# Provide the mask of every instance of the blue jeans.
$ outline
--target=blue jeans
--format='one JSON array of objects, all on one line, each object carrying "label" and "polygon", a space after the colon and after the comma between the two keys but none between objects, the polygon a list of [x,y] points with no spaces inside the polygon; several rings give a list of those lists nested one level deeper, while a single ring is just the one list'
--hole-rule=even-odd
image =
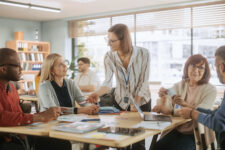
[{"label": "blue jeans", "polygon": [[179,132],[175,129],[163,137],[158,141],[156,143],[154,146],[154,150],[194,150],[196,149],[194,135],[192,134],[189,135],[183,134]]}]

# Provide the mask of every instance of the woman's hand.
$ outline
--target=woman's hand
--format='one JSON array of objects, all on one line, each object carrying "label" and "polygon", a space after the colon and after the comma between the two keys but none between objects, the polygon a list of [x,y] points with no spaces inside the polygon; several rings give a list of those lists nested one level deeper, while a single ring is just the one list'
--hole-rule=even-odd
[{"label": "woman's hand", "polygon": [[90,103],[97,103],[98,101],[99,95],[98,94],[94,92],[95,93],[90,94],[87,99],[86,101]]},{"label": "woman's hand", "polygon": [[167,97],[168,95],[168,89],[167,89],[163,87],[162,86],[159,90],[158,94],[160,98]]},{"label": "woman's hand", "polygon": [[137,111],[136,107],[132,104],[130,104],[130,111],[134,112],[138,112]]},{"label": "woman's hand", "polygon": [[187,107],[187,103],[182,99],[181,100],[181,96],[177,95],[176,95],[174,96],[173,97],[172,102],[174,103],[172,104],[177,104],[184,107]]},{"label": "woman's hand", "polygon": [[172,111],[173,110],[168,110],[167,108],[162,105],[158,105],[154,106],[154,108],[152,110],[153,112],[166,114],[167,115],[171,115]]},{"label": "woman's hand", "polygon": [[100,106],[94,105],[90,105],[92,106],[78,108],[78,112],[76,113],[81,114],[82,113],[83,114],[94,115],[98,113],[100,108],[98,107]]}]

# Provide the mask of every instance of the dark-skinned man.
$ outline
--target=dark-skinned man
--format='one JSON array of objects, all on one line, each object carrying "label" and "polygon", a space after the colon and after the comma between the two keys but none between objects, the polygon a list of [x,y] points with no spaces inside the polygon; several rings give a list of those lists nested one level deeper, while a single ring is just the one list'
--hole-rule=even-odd
[{"label": "dark-skinned man", "polygon": [[[17,91],[13,85],[10,81],[18,81],[22,74],[22,70],[19,57],[16,51],[12,49],[6,48],[1,48],[0,51],[0,126],[15,126],[26,125],[31,124],[35,122],[46,122],[57,119],[61,112],[61,108],[53,107],[41,113],[31,114],[27,114],[23,113],[19,105],[19,97]],[[28,139],[31,145],[35,145],[35,149],[39,150],[40,149],[62,149],[62,148],[67,150],[71,149],[71,144],[67,141],[50,138],[44,137],[39,137],[29,136]],[[14,149],[21,150],[25,148],[17,140],[9,135],[10,134],[0,133],[0,150],[16,150]]]}]

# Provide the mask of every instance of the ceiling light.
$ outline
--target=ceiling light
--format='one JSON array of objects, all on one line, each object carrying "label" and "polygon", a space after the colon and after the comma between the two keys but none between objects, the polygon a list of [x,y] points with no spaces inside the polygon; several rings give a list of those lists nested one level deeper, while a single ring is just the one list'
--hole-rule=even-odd
[{"label": "ceiling light", "polygon": [[72,0],[74,1],[82,3],[86,3],[91,2],[96,0]]},{"label": "ceiling light", "polygon": [[12,6],[25,8],[29,8],[30,6],[29,5],[20,3],[8,1],[0,1],[0,4],[5,5]]},{"label": "ceiling light", "polygon": [[57,12],[57,13],[61,12],[61,10],[57,8],[52,8],[48,7],[38,6],[33,5],[33,7],[31,4],[30,8],[32,9],[46,11],[53,12]]},{"label": "ceiling light", "polygon": [[61,9],[57,8],[43,6],[31,4],[29,3],[24,3],[9,1],[4,0],[0,0],[0,4],[11,6],[13,6],[27,8],[38,10],[53,12],[61,12]]}]

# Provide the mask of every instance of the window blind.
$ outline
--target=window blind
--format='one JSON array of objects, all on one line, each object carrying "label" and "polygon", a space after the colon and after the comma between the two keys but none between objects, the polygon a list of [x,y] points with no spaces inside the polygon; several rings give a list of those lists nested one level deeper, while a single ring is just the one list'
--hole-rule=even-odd
[{"label": "window blind", "polygon": [[88,20],[74,21],[69,21],[69,34],[71,38],[79,37],[92,36],[103,35],[107,34],[107,31],[110,27],[110,18],[108,17],[109,18],[92,19]]},{"label": "window blind", "polygon": [[218,4],[216,5],[212,5],[196,7],[193,7],[193,27],[213,26],[221,25],[225,25],[225,4]]},{"label": "window blind", "polygon": [[141,13],[136,15],[136,29],[137,33],[138,31],[155,30],[172,29],[177,28],[190,28],[191,24],[191,12],[190,14],[191,9],[189,8],[185,8],[181,9],[170,10],[155,12]]},{"label": "window blind", "polygon": [[112,17],[112,25],[114,25],[120,23],[127,25],[130,31],[130,32],[134,32],[135,31],[134,28],[135,21],[134,18],[134,14],[130,15],[118,16]]}]

